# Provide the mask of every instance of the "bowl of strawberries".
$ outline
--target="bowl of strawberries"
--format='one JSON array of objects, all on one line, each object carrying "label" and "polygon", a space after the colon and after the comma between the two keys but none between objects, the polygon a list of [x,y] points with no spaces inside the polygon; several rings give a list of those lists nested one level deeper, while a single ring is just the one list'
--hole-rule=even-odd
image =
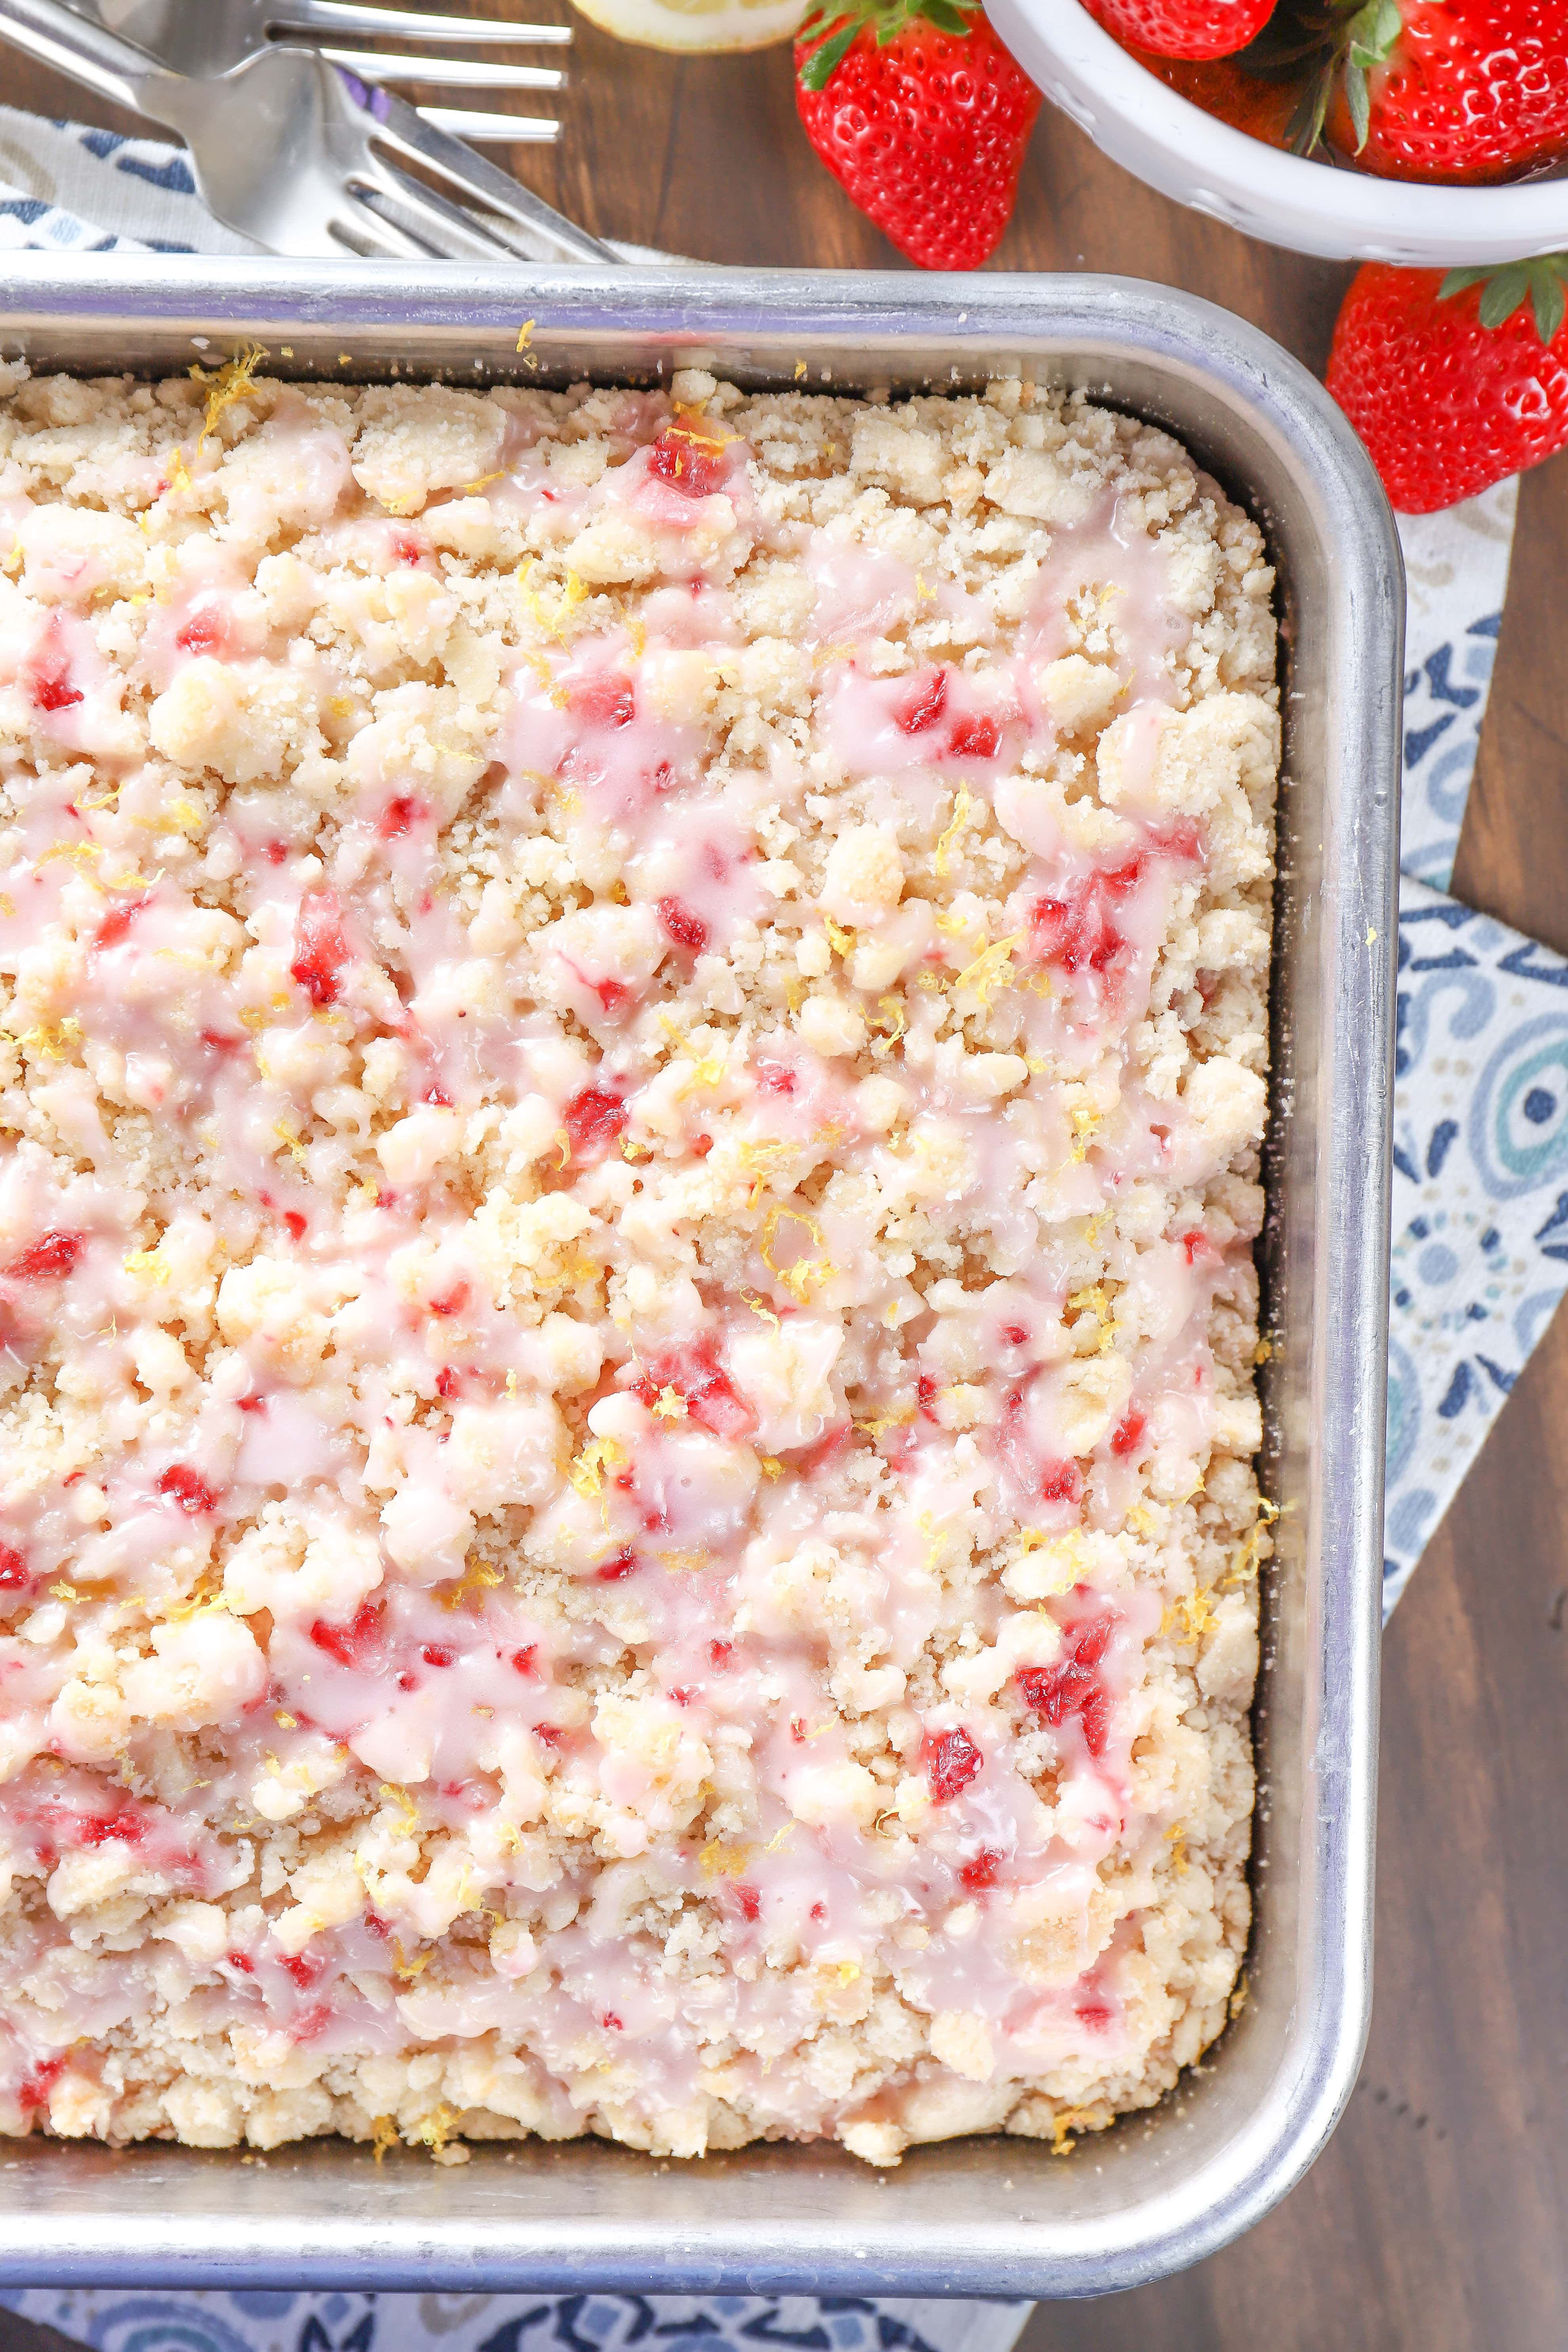
[{"label": "bowl of strawberries", "polygon": [[1041,89],[1120,163],[1173,198],[1268,242],[1329,258],[1463,267],[1510,261],[1568,248],[1568,0],[984,0],[995,32]]}]

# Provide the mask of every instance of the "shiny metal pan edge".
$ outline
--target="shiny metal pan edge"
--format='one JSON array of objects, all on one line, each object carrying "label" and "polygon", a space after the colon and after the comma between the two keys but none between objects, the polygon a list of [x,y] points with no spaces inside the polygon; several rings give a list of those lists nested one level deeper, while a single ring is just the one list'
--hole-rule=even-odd
[{"label": "shiny metal pan edge", "polygon": [[0,2282],[9,2284],[795,2292],[1052,2297],[1105,2293],[1163,2276],[1215,2252],[1265,2214],[1320,2153],[1354,2083],[1369,2015],[1386,1336],[1404,574],[1391,513],[1361,446],[1315,380],[1258,331],[1194,298],[1128,279],[641,268],[556,270],[17,254],[6,257],[0,357],[83,373],[174,372],[260,341],[277,373],[344,380],[641,381],[699,363],[761,386],[967,388],[1008,373],[1074,385],[1171,428],[1263,525],[1279,572],[1286,716],[1274,991],[1274,1096],[1263,1262],[1273,1356],[1265,1371],[1266,1486],[1283,1508],[1265,1594],[1264,1662],[1255,1714],[1259,1777],[1247,2003],[1222,2039],[1161,2105],[1089,2139],[1065,2162],[1038,2142],[991,2137],[920,2148],[882,2176],[835,2148],[764,2146],[680,2165],[595,2142],[480,2147],[461,2169],[319,2141],[249,2161],[157,2145],[117,2152],[82,2144],[0,2143]]}]

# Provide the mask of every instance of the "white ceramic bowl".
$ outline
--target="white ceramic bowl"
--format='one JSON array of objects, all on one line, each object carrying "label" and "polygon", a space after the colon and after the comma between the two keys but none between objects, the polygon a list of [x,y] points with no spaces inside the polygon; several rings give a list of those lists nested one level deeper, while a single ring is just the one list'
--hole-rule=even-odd
[{"label": "white ceramic bowl", "polygon": [[1051,100],[1068,113],[1112,160],[1181,203],[1269,243],[1336,260],[1373,259],[1426,267],[1479,265],[1568,248],[1568,176],[1495,187],[1436,187],[1379,178],[1282,152],[1225,124],[1178,95],[1124,51],[1076,0],[984,0],[998,36]]}]

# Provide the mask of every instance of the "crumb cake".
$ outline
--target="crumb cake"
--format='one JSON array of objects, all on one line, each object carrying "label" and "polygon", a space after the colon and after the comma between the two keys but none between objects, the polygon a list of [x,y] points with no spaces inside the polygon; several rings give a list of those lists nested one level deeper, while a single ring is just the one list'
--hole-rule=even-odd
[{"label": "crumb cake", "polygon": [[667,391],[282,384],[246,356],[207,380],[5,380],[0,409],[0,2130],[262,2147],[323,2132],[463,2161],[468,2141],[596,2133],[662,2156],[820,2137],[886,2164],[910,2144],[1000,2128],[1056,2145],[1155,2100],[1222,2028],[1246,1944],[1260,1503],[1257,1291],[1278,722],[1272,579],[1258,530],[1162,431],[1026,382],[964,397],[752,395],[689,370]]}]

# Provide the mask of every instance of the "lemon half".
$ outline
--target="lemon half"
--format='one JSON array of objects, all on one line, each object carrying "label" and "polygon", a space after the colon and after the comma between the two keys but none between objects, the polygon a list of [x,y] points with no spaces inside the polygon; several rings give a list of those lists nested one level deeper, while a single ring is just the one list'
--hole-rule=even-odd
[{"label": "lemon half", "polygon": [[668,51],[689,53],[735,52],[756,49],[792,38],[806,15],[809,0],[574,0],[582,14],[596,26],[622,39]]}]

